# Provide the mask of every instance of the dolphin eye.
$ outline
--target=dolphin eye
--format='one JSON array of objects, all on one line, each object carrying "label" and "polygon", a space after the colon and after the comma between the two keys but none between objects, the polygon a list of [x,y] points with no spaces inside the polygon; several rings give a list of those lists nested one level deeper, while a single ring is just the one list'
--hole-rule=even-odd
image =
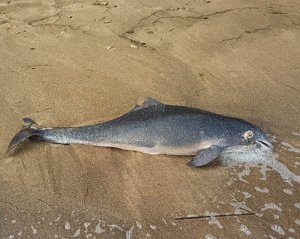
[{"label": "dolphin eye", "polygon": [[254,133],[250,130],[246,131],[243,135],[244,139],[248,140],[254,137]]}]

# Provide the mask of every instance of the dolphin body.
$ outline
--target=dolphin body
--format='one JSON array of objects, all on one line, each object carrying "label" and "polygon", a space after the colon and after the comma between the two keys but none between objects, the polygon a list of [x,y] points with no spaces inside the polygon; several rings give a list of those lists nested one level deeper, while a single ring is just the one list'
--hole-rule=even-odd
[{"label": "dolphin body", "polygon": [[220,156],[224,150],[230,147],[239,145],[256,144],[260,147],[265,147],[272,148],[272,145],[264,132],[255,126],[241,119],[224,116],[199,109],[182,106],[167,105],[149,97],[143,104],[137,105],[129,112],[115,119],[100,124],[77,127],[69,127],[37,128],[35,122],[28,118],[22,119],[26,125],[12,140],[8,148],[7,153],[11,153],[13,149],[27,139],[32,139],[44,141],[57,144],[81,144],[124,149],[137,151],[149,154],[182,155],[194,155],[194,158],[187,165],[194,167],[204,166]]}]

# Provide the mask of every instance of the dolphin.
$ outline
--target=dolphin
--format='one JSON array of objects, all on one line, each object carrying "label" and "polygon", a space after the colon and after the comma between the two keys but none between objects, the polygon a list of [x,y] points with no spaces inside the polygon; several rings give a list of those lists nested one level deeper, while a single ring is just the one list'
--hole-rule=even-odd
[{"label": "dolphin", "polygon": [[192,155],[195,157],[187,164],[192,167],[199,167],[208,164],[220,156],[227,149],[234,146],[255,144],[259,147],[272,148],[271,142],[263,131],[250,123],[238,118],[228,117],[200,109],[182,106],[164,104],[152,98],[147,98],[141,105],[137,105],[129,112],[117,118],[99,124],[77,127],[68,127],[38,128],[36,123],[32,119],[26,118],[23,119],[25,125],[21,131],[15,135],[8,147],[7,153],[11,154],[15,148],[27,139],[39,140],[57,144],[79,144],[118,148],[120,149],[138,151],[143,153],[155,155],[159,154],[168,155]]}]

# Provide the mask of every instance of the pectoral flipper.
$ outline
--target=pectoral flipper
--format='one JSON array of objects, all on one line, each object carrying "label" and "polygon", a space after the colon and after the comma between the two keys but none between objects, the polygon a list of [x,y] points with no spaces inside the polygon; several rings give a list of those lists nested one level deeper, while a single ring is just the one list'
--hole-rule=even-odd
[{"label": "pectoral flipper", "polygon": [[223,147],[217,146],[212,146],[210,147],[202,150],[196,155],[194,157],[189,163],[188,161],[188,165],[192,167],[200,167],[206,165],[211,162],[218,157],[219,157],[224,149]]}]

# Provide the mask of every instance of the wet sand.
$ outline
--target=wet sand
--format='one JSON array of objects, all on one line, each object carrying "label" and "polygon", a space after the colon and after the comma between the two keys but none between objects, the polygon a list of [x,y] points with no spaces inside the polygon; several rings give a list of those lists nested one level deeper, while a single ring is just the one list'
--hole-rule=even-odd
[{"label": "wet sand", "polygon": [[[228,167],[220,165],[198,169],[191,169],[185,165],[191,157],[150,156],[141,153],[77,145],[60,146],[36,142],[27,144],[13,157],[5,158],[4,153],[11,138],[22,126],[22,117],[31,117],[44,127],[85,125],[104,121],[118,116],[126,112],[145,97],[151,96],[165,103],[197,107],[222,114],[244,118],[262,128],[273,138],[278,161],[287,166],[290,172],[300,175],[300,67],[300,28],[299,1],[138,1],[110,1],[106,3],[91,1],[24,1],[0,2],[0,106],[1,110],[0,173],[0,238],[207,238],[300,238],[300,193],[299,182],[285,180],[276,170],[268,170],[264,179],[258,167]],[[255,214],[249,215],[214,218],[213,214],[245,213],[239,207],[245,208]],[[208,219],[175,220],[180,217],[210,215]]]}]

